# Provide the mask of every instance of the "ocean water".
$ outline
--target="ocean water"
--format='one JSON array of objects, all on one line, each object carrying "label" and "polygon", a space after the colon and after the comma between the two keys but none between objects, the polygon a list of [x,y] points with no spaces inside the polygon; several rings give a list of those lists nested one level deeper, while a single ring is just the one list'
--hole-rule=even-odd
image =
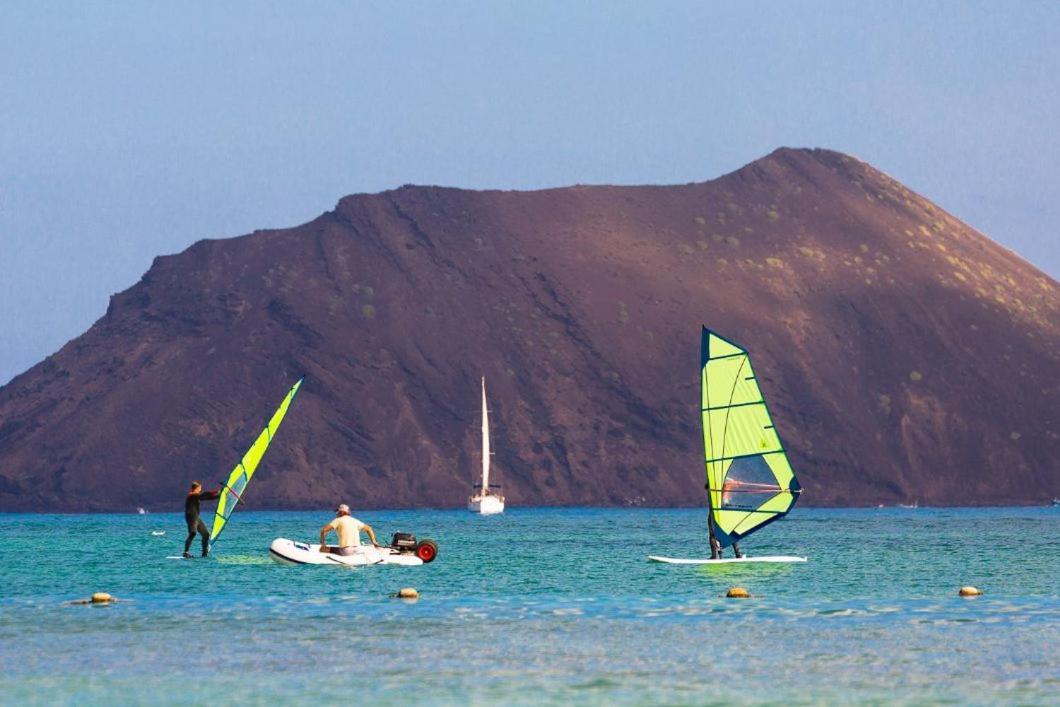
[{"label": "ocean water", "polygon": [[[278,566],[267,557],[267,545],[275,536],[312,540],[331,513],[239,512],[209,560],[177,560],[185,532],[180,515],[0,515],[0,704],[455,703],[670,704],[867,703],[1058,704],[1060,692],[1060,508],[799,510],[745,542],[746,553],[808,555],[806,565],[686,567],[648,563],[648,553],[698,558],[708,553],[703,510],[512,508],[502,516],[480,518],[462,511],[354,511],[384,537],[401,529],[439,542],[439,558],[427,566],[351,568]],[[106,590],[123,601],[103,607],[64,603]],[[387,596],[404,585],[420,589],[421,599],[409,603]],[[724,592],[734,584],[748,588],[753,599],[725,599]],[[986,595],[959,599],[958,587],[976,584]]]}]

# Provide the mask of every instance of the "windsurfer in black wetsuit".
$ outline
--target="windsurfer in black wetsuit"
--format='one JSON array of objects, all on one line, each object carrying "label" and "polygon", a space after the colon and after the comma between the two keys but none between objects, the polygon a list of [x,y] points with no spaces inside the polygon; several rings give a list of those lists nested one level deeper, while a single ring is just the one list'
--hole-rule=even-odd
[{"label": "windsurfer in black wetsuit", "polygon": [[183,556],[190,559],[190,548],[197,532],[202,537],[202,557],[207,557],[209,553],[210,532],[200,517],[200,501],[218,499],[222,490],[212,491],[203,491],[201,483],[197,481],[193,481],[189,492],[186,497],[185,504],[185,517],[188,529]]},{"label": "windsurfer in black wetsuit", "polygon": [[[711,548],[711,559],[721,559],[723,551],[720,544],[715,535],[714,525],[713,512],[708,512],[708,528],[709,540]],[[736,558],[742,558],[743,555],[739,548],[738,543],[733,542],[732,547]]]},{"label": "windsurfer in black wetsuit", "polygon": [[[707,520],[709,540],[711,551],[711,560],[722,559],[722,547],[715,534],[715,529],[713,509],[708,508],[708,516]],[[743,555],[739,548],[738,544],[734,541],[732,545],[735,557],[742,559]],[[705,486],[709,494],[710,489],[709,484]],[[728,491],[724,486],[722,491]]]}]

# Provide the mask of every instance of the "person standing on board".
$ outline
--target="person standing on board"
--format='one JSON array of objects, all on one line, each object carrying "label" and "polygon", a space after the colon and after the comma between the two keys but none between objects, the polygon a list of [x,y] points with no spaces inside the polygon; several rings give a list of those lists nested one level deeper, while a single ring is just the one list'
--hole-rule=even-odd
[{"label": "person standing on board", "polygon": [[[720,542],[716,539],[713,509],[708,507],[708,517],[707,521],[708,529],[709,541],[711,549],[711,560],[722,559],[722,550]],[[723,485],[722,494],[723,504],[727,503],[734,487],[728,478]],[[742,559],[743,555],[739,548],[738,544],[734,541],[732,545],[735,557]],[[710,489],[709,484],[706,487],[709,493]]]},{"label": "person standing on board", "polygon": [[[708,511],[708,528],[709,540],[711,548],[711,560],[721,559],[723,551],[720,544],[715,535],[713,513],[712,511]],[[738,544],[734,540],[732,547],[736,558],[741,558],[744,556],[740,550]]]},{"label": "person standing on board", "polygon": [[183,557],[190,558],[190,548],[197,532],[202,537],[202,557],[207,557],[209,553],[209,547],[210,533],[200,516],[200,501],[218,499],[222,490],[212,491],[203,491],[201,483],[193,480],[190,490],[185,499],[185,518],[188,528],[188,535],[185,542]]},{"label": "person standing on board", "polygon": [[[340,504],[336,510],[336,518],[321,528],[320,536],[320,552],[341,555],[350,555],[355,554],[361,545],[360,533],[362,529],[366,532],[373,546],[378,547],[372,527],[350,516],[350,510],[347,504]],[[326,543],[326,536],[333,531],[338,535],[339,545],[329,547]]]}]

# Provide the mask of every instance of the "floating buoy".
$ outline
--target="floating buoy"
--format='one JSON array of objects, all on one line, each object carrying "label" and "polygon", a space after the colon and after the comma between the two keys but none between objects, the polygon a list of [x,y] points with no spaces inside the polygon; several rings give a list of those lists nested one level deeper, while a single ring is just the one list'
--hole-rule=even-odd
[{"label": "floating buoy", "polygon": [[727,591],[726,596],[728,598],[749,598],[750,596],[749,592],[745,588],[741,587],[732,587]]},{"label": "floating buoy", "polygon": [[977,588],[973,586],[964,586],[959,589],[958,595],[964,597],[978,596],[983,594],[983,592]]},{"label": "floating buoy", "polygon": [[81,605],[86,605],[90,604],[99,605],[105,605],[116,602],[119,600],[110,594],[105,592],[96,592],[87,599],[75,600],[68,602],[68,604]]},{"label": "floating buoy", "polygon": [[391,595],[396,598],[405,599],[418,599],[420,595],[418,591],[415,588],[407,587],[400,589],[395,595]]}]

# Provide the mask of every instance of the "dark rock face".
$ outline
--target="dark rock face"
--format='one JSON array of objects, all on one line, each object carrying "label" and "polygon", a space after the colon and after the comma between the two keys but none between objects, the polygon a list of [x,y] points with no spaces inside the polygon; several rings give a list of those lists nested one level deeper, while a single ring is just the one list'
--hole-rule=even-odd
[{"label": "dark rock face", "polygon": [[534,192],[474,192],[425,186],[343,198],[332,211],[300,227],[196,244],[179,255],[158,258],[139,283],[113,298],[106,314],[84,334],[0,390],[0,510],[177,509],[190,478],[223,479],[299,375],[307,381],[247,495],[249,507],[450,506],[464,503],[477,467],[478,377],[488,378],[497,468],[511,504],[702,504],[704,475],[697,406],[699,329],[702,322],[748,348],[809,504],[991,504],[1044,502],[1060,493],[1060,301],[1057,282],[865,163],[834,152],[782,149],[725,177],[707,183],[662,187],[575,187]]}]

